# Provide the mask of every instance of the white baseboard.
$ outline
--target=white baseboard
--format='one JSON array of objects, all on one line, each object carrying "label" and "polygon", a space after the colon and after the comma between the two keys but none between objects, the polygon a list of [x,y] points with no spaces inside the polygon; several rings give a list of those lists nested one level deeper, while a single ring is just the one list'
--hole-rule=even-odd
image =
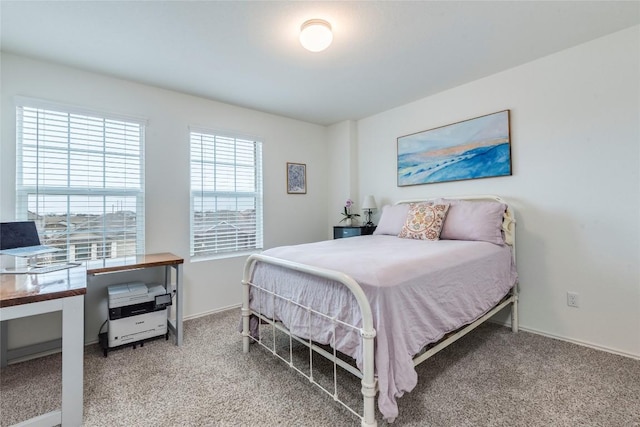
[{"label": "white baseboard", "polygon": [[[630,358],[636,360],[640,360],[640,355],[630,353],[591,343],[554,334],[524,326],[520,324],[519,329],[527,332],[532,333],[550,338],[559,340],[605,352]],[[232,305],[212,310],[184,317],[183,321],[194,319],[230,310],[239,309],[241,304]],[[9,364],[15,363],[60,352],[60,348],[28,355],[21,354],[14,359],[9,361]],[[510,322],[498,322],[489,320],[489,322],[511,328]],[[99,342],[96,340],[91,342],[86,342],[85,346],[91,345]]]},{"label": "white baseboard", "polygon": [[602,351],[626,357],[637,360],[640,360],[640,355],[634,354],[619,350],[599,345],[584,341],[574,339],[567,337],[557,335],[542,331],[532,328],[521,326],[520,325],[520,329],[524,331],[567,342]]},{"label": "white baseboard", "polygon": [[183,320],[189,320],[198,318],[213,314],[219,313],[230,310],[237,309],[241,308],[242,304],[235,304],[233,305],[232,305],[204,312],[184,317]]},{"label": "white baseboard", "polygon": [[[637,360],[640,360],[640,355],[638,355],[587,342],[553,334],[547,332],[524,326],[520,324],[518,329],[528,332],[554,339],[556,339],[567,342],[601,351],[626,357]],[[242,304],[233,305],[202,313],[185,317],[185,320],[197,318],[234,309],[240,308]],[[511,327],[510,321],[504,322],[500,322],[489,320],[489,322],[501,325],[507,327]]]},{"label": "white baseboard", "polygon": [[62,352],[61,351],[62,343],[62,338],[49,341],[30,345],[22,347],[7,350],[7,364],[13,364]]},{"label": "white baseboard", "polygon": [[[528,332],[554,339],[556,339],[578,345],[609,353],[626,357],[637,360],[640,360],[640,355],[634,354],[611,348],[571,338],[550,333],[533,328],[527,327],[520,324],[518,329]],[[505,322],[501,322],[490,320],[491,324],[492,323],[511,328],[510,321]]]},{"label": "white baseboard", "polygon": [[[13,364],[61,352],[61,339],[59,339],[51,342],[52,343],[47,342],[46,348],[40,348],[43,344],[41,343],[31,346],[8,350],[9,355],[8,360],[8,364]],[[183,321],[194,319],[226,311],[241,308],[241,303],[232,305],[201,313],[184,317]],[[99,339],[84,342],[84,347],[96,344],[100,341]]]}]

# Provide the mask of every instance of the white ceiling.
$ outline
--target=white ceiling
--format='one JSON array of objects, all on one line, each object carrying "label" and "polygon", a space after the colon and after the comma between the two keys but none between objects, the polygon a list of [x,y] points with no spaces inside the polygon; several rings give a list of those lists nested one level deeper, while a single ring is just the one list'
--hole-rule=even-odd
[{"label": "white ceiling", "polygon": [[[34,57],[246,107],[324,125],[351,119],[356,120],[492,74],[640,23],[640,1],[500,1],[324,2],[306,1],[252,2],[230,1],[14,1],[1,0],[1,51]],[[334,26],[334,41],[327,51],[311,54],[301,47],[297,38],[300,24],[309,18],[324,18]]]}]

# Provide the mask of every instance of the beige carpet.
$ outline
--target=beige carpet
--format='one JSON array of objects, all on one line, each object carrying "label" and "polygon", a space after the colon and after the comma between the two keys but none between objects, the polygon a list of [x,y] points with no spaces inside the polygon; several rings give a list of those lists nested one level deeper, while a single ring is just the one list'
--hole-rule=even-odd
[{"label": "beige carpet", "polygon": [[[127,348],[111,352],[105,359],[97,346],[87,347],[85,353],[84,425],[90,426],[357,426],[359,420],[298,374],[286,368],[285,364],[254,345],[248,355],[241,353],[241,338],[238,332],[239,309],[186,321],[184,345],[176,348],[171,341],[155,340],[135,349]],[[483,326],[418,367],[419,383],[415,390],[399,399],[400,415],[395,426],[640,426],[640,361],[610,354],[524,332],[513,334],[509,329],[490,324]],[[8,366],[0,374],[0,418],[2,427],[48,411],[60,405],[60,354]],[[357,398],[358,380],[341,378],[341,389]]]}]

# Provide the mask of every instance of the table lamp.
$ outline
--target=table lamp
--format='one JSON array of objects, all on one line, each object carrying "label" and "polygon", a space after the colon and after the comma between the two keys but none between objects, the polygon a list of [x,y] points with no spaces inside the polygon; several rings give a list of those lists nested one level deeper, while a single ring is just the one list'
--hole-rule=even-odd
[{"label": "table lamp", "polygon": [[372,211],[378,208],[377,207],[374,197],[375,196],[369,195],[365,197],[363,202],[361,208],[366,214],[367,222],[364,227],[373,227],[374,225],[372,221],[371,220]]}]

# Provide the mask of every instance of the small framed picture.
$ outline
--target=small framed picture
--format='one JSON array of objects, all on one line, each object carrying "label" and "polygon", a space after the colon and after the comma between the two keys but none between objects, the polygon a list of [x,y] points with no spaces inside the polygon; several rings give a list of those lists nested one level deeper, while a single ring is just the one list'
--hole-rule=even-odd
[{"label": "small framed picture", "polygon": [[306,194],[306,164],[297,163],[293,163],[287,162],[287,194]]}]

